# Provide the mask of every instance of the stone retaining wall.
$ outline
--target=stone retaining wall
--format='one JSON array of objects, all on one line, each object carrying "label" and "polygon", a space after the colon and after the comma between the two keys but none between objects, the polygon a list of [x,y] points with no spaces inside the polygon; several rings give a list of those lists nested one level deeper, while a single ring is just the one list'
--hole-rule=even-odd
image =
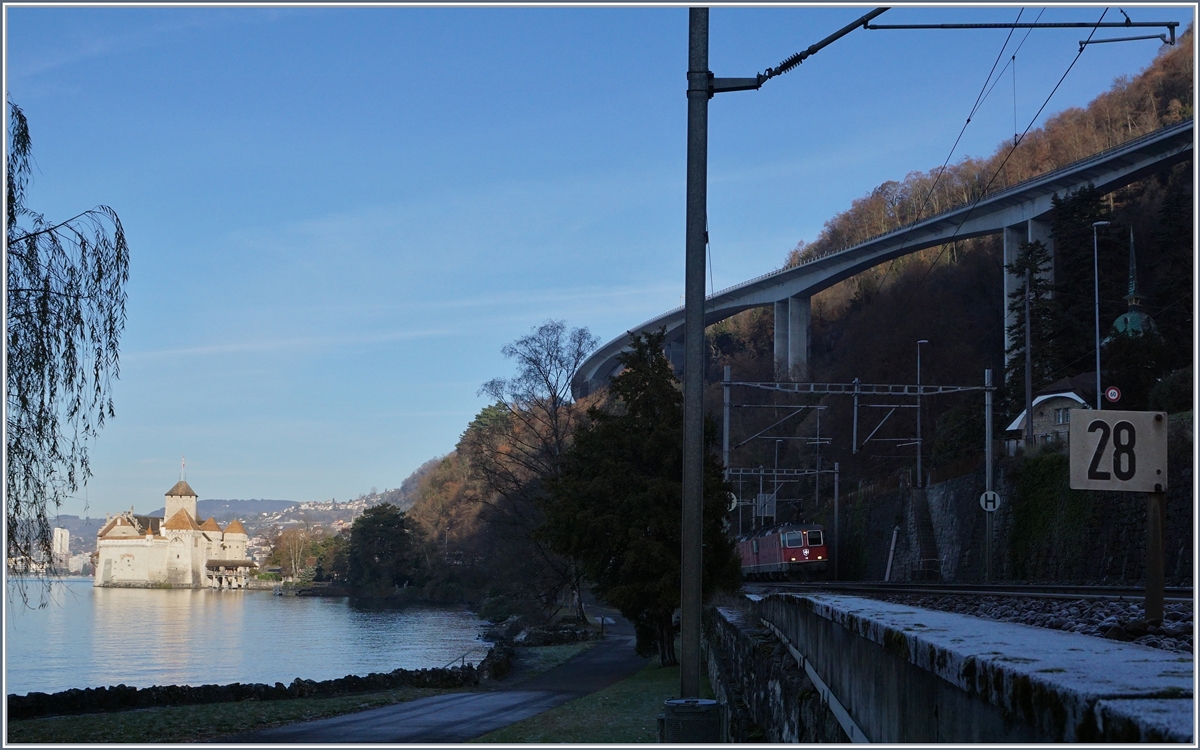
[{"label": "stone retaining wall", "polygon": [[705,613],[704,624],[709,679],[717,700],[727,706],[727,741],[736,742],[806,743],[825,742],[846,743],[847,738],[820,696],[815,686],[779,640],[747,613],[730,608],[712,608]]},{"label": "stone retaining wall", "polygon": [[771,623],[802,653],[870,742],[892,743],[1193,742],[1193,671],[1192,656],[1075,634],[848,596],[773,594],[753,602],[751,616]]}]

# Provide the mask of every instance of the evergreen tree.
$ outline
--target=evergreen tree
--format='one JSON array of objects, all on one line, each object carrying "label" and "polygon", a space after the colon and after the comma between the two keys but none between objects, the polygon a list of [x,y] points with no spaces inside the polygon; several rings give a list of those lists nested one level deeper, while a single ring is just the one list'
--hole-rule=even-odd
[{"label": "evergreen tree", "polygon": [[1157,332],[1151,331],[1140,334],[1115,334],[1103,343],[1102,356],[1104,374],[1104,387],[1115,385],[1121,390],[1121,401],[1111,408],[1134,410],[1144,410],[1148,408],[1149,394],[1167,369],[1166,363],[1170,355],[1161,336]]},{"label": "evergreen tree", "polygon": [[1165,341],[1169,344],[1164,365],[1173,369],[1191,365],[1193,345],[1193,280],[1194,258],[1193,231],[1193,188],[1191,162],[1173,168],[1167,180],[1153,235],[1154,256],[1143,256],[1139,249],[1139,261],[1144,257],[1151,262],[1142,261],[1139,265],[1146,270],[1146,289],[1150,293],[1146,310],[1156,322]]},{"label": "evergreen tree", "polygon": [[347,557],[349,583],[357,588],[382,593],[386,593],[396,586],[410,582],[414,566],[412,545],[404,513],[391,503],[384,503],[365,510],[353,523]]},{"label": "evergreen tree", "polygon": [[[546,521],[539,533],[559,552],[579,560],[597,592],[636,626],[638,654],[658,653],[662,665],[676,664],[673,615],[680,604],[681,569],[682,457],[682,396],[663,351],[664,332],[634,337],[631,351],[621,356],[623,370],[611,383],[606,407],[589,409],[587,421],[576,430],[574,442],[563,456],[560,475],[549,482],[550,493],[545,506]],[[719,458],[710,449],[704,454],[703,589],[706,599],[716,588],[733,589],[739,585],[740,566],[732,540],[724,533],[727,488]],[[715,426],[706,423],[706,446],[713,447],[716,441]]]},{"label": "evergreen tree", "polygon": [[[1052,197],[1051,231],[1054,243],[1053,348],[1049,354],[1054,376],[1051,380],[1094,370],[1095,342],[1095,296],[1094,239],[1099,252],[1101,310],[1100,314],[1102,337],[1114,318],[1123,313],[1128,249],[1122,238],[1128,236],[1128,228],[1116,223],[1098,190],[1090,185],[1066,197]],[[1094,230],[1093,222],[1109,221],[1111,225]]]},{"label": "evergreen tree", "polygon": [[1026,279],[1028,279],[1029,294],[1028,305],[1030,324],[1030,340],[1032,371],[1032,382],[1034,391],[1050,383],[1055,371],[1055,311],[1050,296],[1052,286],[1049,277],[1052,262],[1047,247],[1040,241],[1021,244],[1017,256],[1012,263],[1005,266],[1006,271],[1022,280],[1020,284],[1010,295],[1008,310],[1014,322],[1007,327],[1011,343],[1007,351],[1006,387],[1007,409],[1012,414],[1018,413],[1024,408],[1026,343],[1025,327],[1026,313]]}]

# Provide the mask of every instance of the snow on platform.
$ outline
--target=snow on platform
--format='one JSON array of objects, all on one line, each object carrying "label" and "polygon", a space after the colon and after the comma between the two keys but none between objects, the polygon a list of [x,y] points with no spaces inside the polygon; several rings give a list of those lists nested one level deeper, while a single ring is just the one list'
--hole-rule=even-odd
[{"label": "snow on platform", "polygon": [[1059,741],[1099,740],[1191,742],[1193,737],[1194,695],[1194,665],[1192,655],[1049,629],[838,594],[777,594],[765,598],[789,601],[866,639],[968,693],[1001,709],[1005,715],[1053,733]]}]

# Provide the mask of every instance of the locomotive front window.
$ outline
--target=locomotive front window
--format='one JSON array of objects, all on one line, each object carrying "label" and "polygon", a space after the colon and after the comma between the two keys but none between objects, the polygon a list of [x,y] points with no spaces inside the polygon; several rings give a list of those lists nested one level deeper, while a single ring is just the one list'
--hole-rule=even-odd
[{"label": "locomotive front window", "polygon": [[784,534],[783,537],[784,546],[791,548],[795,548],[804,547],[802,532],[789,532]]},{"label": "locomotive front window", "polygon": [[808,542],[810,546],[819,546],[823,545],[823,533],[819,530],[811,530],[807,532],[808,538]]}]

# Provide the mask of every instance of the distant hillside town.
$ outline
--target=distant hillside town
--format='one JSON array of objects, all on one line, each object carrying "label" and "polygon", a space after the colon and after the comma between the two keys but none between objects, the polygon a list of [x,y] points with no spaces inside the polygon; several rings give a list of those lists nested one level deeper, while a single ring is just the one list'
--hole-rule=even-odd
[{"label": "distant hillside town", "polygon": [[[412,506],[416,483],[407,481],[400,488],[378,491],[374,488],[352,500],[339,502],[335,499],[304,502],[270,499],[197,499],[190,515],[198,527],[209,522],[224,525],[236,520],[246,533],[246,557],[263,569],[279,534],[290,528],[305,527],[337,534],[349,528],[355,518],[368,508],[388,502],[405,510]],[[118,526],[139,531],[144,538],[146,529],[158,534],[167,518],[167,503],[143,516],[130,511],[102,518],[62,514],[54,519],[53,561],[35,560],[31,568],[35,573],[51,570],[60,575],[93,575],[100,564],[98,539]],[[125,518],[123,522],[113,523],[117,516]],[[128,530],[117,532],[130,536]]]}]

